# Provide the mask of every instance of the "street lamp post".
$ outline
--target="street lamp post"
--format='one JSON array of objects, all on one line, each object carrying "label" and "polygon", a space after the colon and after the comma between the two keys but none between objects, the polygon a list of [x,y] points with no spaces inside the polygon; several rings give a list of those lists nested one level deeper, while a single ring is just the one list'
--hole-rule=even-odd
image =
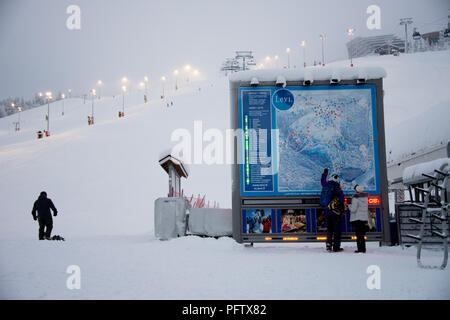
[{"label": "street lamp post", "polygon": [[191,70],[191,66],[188,64],[187,66],[186,64],[184,68],[187,73],[186,83],[187,82],[189,82],[189,71]]},{"label": "street lamp post", "polygon": [[102,88],[103,82],[100,80],[99,79],[97,83],[99,87],[99,92],[98,99],[100,99],[102,94]]},{"label": "street lamp post", "polygon": [[320,34],[320,38],[322,43],[322,66],[325,66],[324,53],[324,46],[325,34]]},{"label": "street lamp post", "polygon": [[148,77],[146,76],[144,76],[145,92],[145,104],[147,101],[148,94],[147,91],[148,81]]},{"label": "street lamp post", "polygon": [[47,100],[48,105],[47,116],[47,125],[46,136],[49,136],[50,132],[49,134],[49,126],[50,118],[49,109],[50,111],[49,106],[49,102],[52,98],[52,94],[51,92],[47,92],[45,93]]},{"label": "street lamp post", "polygon": [[[15,131],[19,131],[20,129],[20,117],[21,107],[17,106],[18,114],[18,121],[14,123],[15,125]],[[14,110],[15,106],[15,103],[13,102],[12,101],[11,106]]]},{"label": "street lamp post", "polygon": [[305,54],[306,50],[306,41],[303,40],[301,43],[301,45],[303,48],[303,53],[304,67],[306,67],[306,52]]},{"label": "street lamp post", "polygon": [[286,51],[288,59],[288,68],[290,68],[290,53],[291,49],[289,48],[287,48]]},{"label": "street lamp post", "polygon": [[73,90],[69,89],[68,88],[69,98],[71,98],[71,95],[72,91]]},{"label": "street lamp post", "polygon": [[275,62],[276,68],[278,68],[278,64],[279,56],[277,55],[276,54],[274,58]]},{"label": "street lamp post", "polygon": [[122,86],[123,99],[122,118],[124,115],[124,96],[127,89],[126,86]]},{"label": "street lamp post", "polygon": [[178,79],[177,81],[179,72],[178,70],[174,70],[175,80],[175,90],[178,90]]},{"label": "street lamp post", "polygon": [[350,66],[353,67],[352,59],[353,53],[353,48],[352,39],[355,29],[353,28],[351,28],[347,30],[348,34],[350,37]]},{"label": "street lamp post", "polygon": [[96,94],[96,90],[94,89],[91,90],[92,102],[91,118],[91,123],[93,126],[94,122],[94,98]]},{"label": "street lamp post", "polygon": [[164,76],[161,77],[162,83],[162,94],[161,99],[164,99],[165,95],[165,85],[166,77]]},{"label": "street lamp post", "polygon": [[21,113],[22,109],[20,106],[16,108],[18,108],[18,124],[17,131],[20,131],[20,127]]},{"label": "street lamp post", "polygon": [[64,116],[64,105],[65,101],[64,103],[65,97],[66,97],[64,93],[62,95],[61,93],[62,103],[62,116]]}]

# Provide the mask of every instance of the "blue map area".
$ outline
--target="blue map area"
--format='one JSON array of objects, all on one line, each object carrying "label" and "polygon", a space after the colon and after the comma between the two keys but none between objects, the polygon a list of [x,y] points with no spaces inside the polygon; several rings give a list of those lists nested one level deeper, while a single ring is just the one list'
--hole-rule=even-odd
[{"label": "blue map area", "polygon": [[320,179],[324,168],[329,168],[330,174],[337,173],[341,178],[341,185],[344,192],[352,193],[354,184],[362,185],[367,192],[373,192],[377,190],[377,184],[375,155],[375,144],[376,132],[374,128],[372,98],[371,88],[330,90],[326,89],[304,90],[296,90],[292,87],[291,91],[294,96],[294,105],[287,110],[276,109],[276,126],[279,131],[278,156],[278,192],[283,193],[298,192],[315,194],[320,193],[321,188]]}]

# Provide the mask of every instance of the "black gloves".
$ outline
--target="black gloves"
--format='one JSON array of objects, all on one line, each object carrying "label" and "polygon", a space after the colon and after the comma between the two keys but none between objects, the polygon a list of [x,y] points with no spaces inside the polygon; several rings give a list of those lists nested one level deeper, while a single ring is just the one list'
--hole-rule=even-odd
[{"label": "black gloves", "polygon": [[328,174],[329,170],[328,168],[325,168],[324,171],[325,174]]},{"label": "black gloves", "polygon": [[56,211],[55,213],[52,215],[56,217],[57,215]]},{"label": "black gloves", "polygon": [[34,221],[38,220],[37,219],[37,217],[35,216],[33,216]]}]

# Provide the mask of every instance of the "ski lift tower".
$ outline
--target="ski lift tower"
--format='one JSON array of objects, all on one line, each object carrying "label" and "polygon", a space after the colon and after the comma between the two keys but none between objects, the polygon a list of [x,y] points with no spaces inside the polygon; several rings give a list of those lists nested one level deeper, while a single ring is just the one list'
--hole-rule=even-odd
[{"label": "ski lift tower", "polygon": [[182,196],[181,185],[181,177],[188,178],[188,172],[184,164],[178,159],[168,154],[160,158],[159,163],[164,170],[168,173],[169,179],[169,197],[178,197]]},{"label": "ski lift tower", "polygon": [[235,59],[237,60],[242,59],[242,69],[243,71],[248,70],[247,66],[250,65],[256,65],[254,58],[252,54],[252,51],[236,51],[236,55]]}]

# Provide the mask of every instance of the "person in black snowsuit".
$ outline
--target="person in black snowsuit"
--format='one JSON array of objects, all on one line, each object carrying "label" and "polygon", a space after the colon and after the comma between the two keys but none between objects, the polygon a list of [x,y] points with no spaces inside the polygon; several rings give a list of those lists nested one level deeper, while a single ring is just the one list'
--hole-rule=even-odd
[{"label": "person in black snowsuit", "polygon": [[32,215],[34,220],[38,220],[39,224],[39,240],[43,240],[45,239],[50,240],[50,237],[53,226],[53,222],[51,213],[50,208],[53,212],[53,214],[56,218],[58,212],[51,199],[47,198],[47,193],[44,191],[42,191],[39,197],[34,203],[32,211]]},{"label": "person in black snowsuit", "polygon": [[[327,238],[326,247],[327,251],[331,251],[338,252],[344,250],[340,247],[341,243],[342,223],[342,217],[338,215],[326,207],[324,210],[327,226]],[[344,204],[344,194],[340,186],[339,177],[336,173],[332,175],[332,180],[327,180],[328,173],[328,169],[324,169],[321,178],[321,183],[322,187],[329,185],[333,185],[333,193],[331,197],[338,196],[340,202]]]}]

